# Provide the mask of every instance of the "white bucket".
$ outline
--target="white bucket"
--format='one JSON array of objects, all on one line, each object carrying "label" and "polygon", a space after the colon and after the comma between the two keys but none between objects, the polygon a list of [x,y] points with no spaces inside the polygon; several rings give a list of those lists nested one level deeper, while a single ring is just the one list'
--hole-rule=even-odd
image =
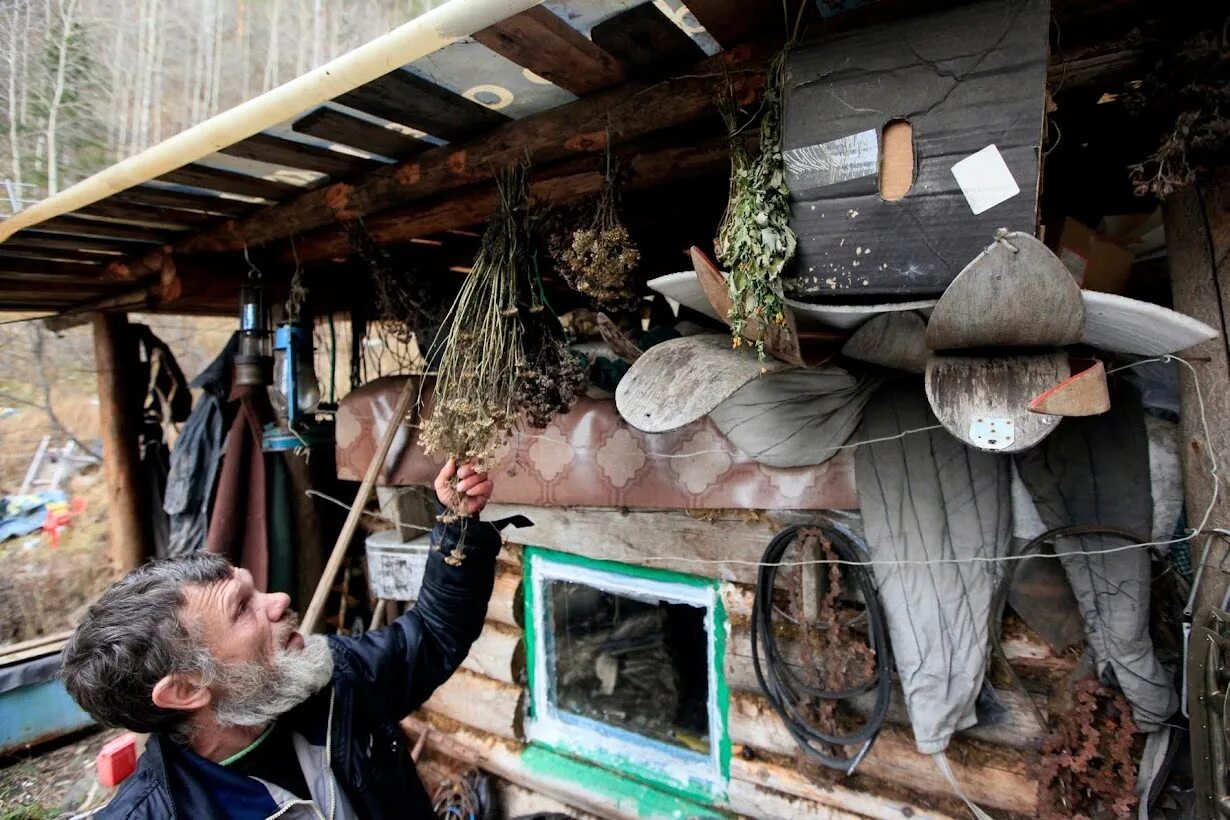
[{"label": "white bucket", "polygon": [[422,583],[429,553],[432,548],[429,535],[424,535],[407,542],[400,541],[397,529],[370,534],[365,543],[367,557],[369,585],[372,592],[377,598],[392,601],[416,601]]}]

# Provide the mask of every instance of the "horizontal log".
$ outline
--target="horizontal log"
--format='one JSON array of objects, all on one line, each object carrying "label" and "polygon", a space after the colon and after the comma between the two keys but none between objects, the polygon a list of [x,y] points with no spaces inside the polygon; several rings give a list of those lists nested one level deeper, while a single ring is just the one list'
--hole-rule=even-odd
[{"label": "horizontal log", "polygon": [[245,242],[252,247],[330,224],[336,219],[340,199],[348,215],[361,218],[463,185],[492,180],[495,171],[526,160],[535,167],[577,155],[595,155],[605,150],[607,132],[613,143],[622,143],[658,131],[689,123],[714,112],[715,95],[728,70],[744,96],[753,95],[763,82],[763,69],[771,48],[740,48],[704,60],[683,76],[656,84],[630,84],[500,126],[469,142],[437,147],[396,166],[375,171],[360,184],[352,187],[330,186],[305,194],[236,222],[185,239],[178,249],[185,253],[241,250]]},{"label": "horizontal log", "polygon": [[[973,747],[955,739],[948,751],[948,758],[957,780],[969,798],[982,806],[1002,809],[1021,814],[1032,814],[1037,808],[1037,775],[1032,766],[1020,755],[995,755],[980,747]],[[887,727],[857,768],[857,773],[918,792],[949,798],[953,796],[953,788],[929,756],[918,753],[911,737]],[[730,742],[779,755],[792,756],[798,752],[798,747],[784,724],[766,700],[758,696],[735,692],[731,697],[728,715]]]},{"label": "horizontal log", "polygon": [[522,578],[519,569],[508,563],[500,562],[497,566],[497,573],[492,595],[488,606],[487,619],[506,626],[519,628],[523,626],[523,610]]},{"label": "horizontal log", "polygon": [[[995,745],[1036,751],[1049,733],[1049,727],[1039,722],[1039,716],[1024,694],[1011,690],[995,690],[1007,712],[1004,723],[994,725],[977,725],[957,734]],[[754,671],[749,640],[739,640],[741,650],[746,649],[748,655],[736,654],[733,639],[725,661],[726,681],[730,691],[760,694],[761,690]],[[886,722],[892,725],[909,727],[910,719],[900,685],[895,681]],[[874,693],[866,693],[844,702],[852,713],[865,718],[874,710],[875,698]],[[1038,696],[1035,700],[1043,716],[1046,717],[1046,697]],[[782,646],[783,651],[789,659],[794,655],[795,646]],[[807,680],[811,677],[801,665],[796,667],[802,679]]]},{"label": "horizontal log", "polygon": [[521,702],[524,691],[522,687],[494,680],[463,668],[457,671],[442,685],[438,688],[424,705],[425,710],[481,731],[511,740],[520,740],[524,736]]},{"label": "horizontal log", "polygon": [[503,683],[521,685],[525,680],[525,653],[523,637],[519,629],[488,621],[463,662],[461,668]]},{"label": "horizontal log", "polygon": [[[494,212],[500,198],[494,184],[469,188],[448,196],[386,212],[364,220],[364,227],[378,245],[394,244],[483,223]],[[632,191],[657,186],[669,180],[681,184],[695,176],[725,171],[730,160],[725,142],[715,141],[704,145],[666,148],[639,153],[621,162],[621,190]],[[564,204],[597,194],[604,185],[604,174],[589,161],[532,172],[529,186],[531,199],[541,203]],[[346,235],[339,230],[327,230],[304,236],[295,248],[303,265],[351,255],[353,249]],[[292,251],[288,246],[284,253],[289,257]]]},{"label": "horizontal log", "polygon": [[637,820],[640,816],[634,807],[623,806],[617,798],[604,797],[583,784],[557,778],[532,770],[524,764],[521,757],[522,745],[499,737],[452,725],[442,729],[413,715],[400,722],[408,737],[415,740],[428,730],[427,750],[480,769],[536,792],[547,795],[577,809],[602,817],[620,820]]},{"label": "horizontal log", "polygon": [[687,556],[702,560],[730,559],[757,562],[776,529],[767,521],[751,522],[739,511],[721,511],[703,519],[678,510],[654,511],[623,511],[611,508],[570,508],[493,504],[488,508],[492,519],[522,514],[534,522],[532,527],[506,531],[506,536],[521,543],[623,563],[672,570],[693,575],[755,583],[756,567],[738,564],[654,560],[663,556]]},{"label": "horizontal log", "polygon": [[[924,809],[920,806],[838,786],[829,787],[811,784],[803,776],[766,764],[733,760],[728,794],[730,808],[743,816],[775,820],[786,817],[862,820],[866,818],[908,817],[923,820],[948,820],[949,816]],[[481,769],[539,795],[545,795],[572,808],[571,816],[586,817],[575,810],[605,818],[640,818],[642,814],[633,802],[607,796],[583,783],[561,779],[526,766],[522,759],[523,747],[519,744],[446,721],[439,725],[433,717],[425,720],[412,716],[402,720],[402,727],[412,742],[428,731],[426,746],[429,754],[438,754]]]},{"label": "horizontal log", "polygon": [[542,793],[503,779],[497,779],[495,789],[498,796],[498,804],[503,812],[503,817],[512,818],[537,817],[553,815],[561,815],[578,820],[600,820],[598,815],[580,811],[575,807]]},{"label": "horizontal log", "polygon": [[[737,756],[732,758],[730,766],[731,782],[728,790],[732,807],[741,812],[745,811],[744,806],[754,806],[753,798],[763,798],[767,790],[800,798],[815,806],[827,806],[867,818],[905,817],[914,820],[955,820],[954,816],[924,807],[920,804],[898,800],[838,784],[832,785],[818,783],[796,768],[790,768],[759,760],[746,760]],[[749,794],[748,786],[755,788]]]}]

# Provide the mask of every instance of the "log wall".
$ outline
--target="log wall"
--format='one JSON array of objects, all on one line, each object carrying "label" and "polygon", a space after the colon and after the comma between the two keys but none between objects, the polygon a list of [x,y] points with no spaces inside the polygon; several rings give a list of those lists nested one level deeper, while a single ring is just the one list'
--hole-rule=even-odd
[{"label": "log wall", "polygon": [[[752,669],[749,626],[754,592],[742,570],[728,571],[715,564],[689,565],[690,574],[717,577],[729,632],[723,666],[730,695],[728,722],[732,756],[726,809],[749,817],[782,818],[963,817],[966,811],[933,761],[915,750],[904,704],[897,688],[885,728],[854,776],[847,778],[804,763],[792,738],[761,692]],[[434,694],[421,713],[408,719],[409,728],[435,723],[440,730],[428,735],[431,752],[484,768],[523,791],[529,790],[578,811],[601,817],[628,817],[628,807],[534,773],[521,762],[527,713],[526,650],[522,622],[521,547],[509,544],[503,551],[486,627],[460,670]],[[1027,694],[1006,686],[997,692],[1009,712],[1007,722],[997,726],[978,726],[956,735],[948,751],[949,762],[969,798],[1000,815],[1026,816],[1036,811],[1038,751],[1046,734],[1029,699],[1046,715],[1050,696],[1074,666],[1072,659],[1055,656],[1038,637],[1013,624],[1002,640],[1009,664],[1031,689]],[[679,513],[649,513],[589,512],[567,530],[554,524],[554,511],[516,508],[537,522],[533,530],[516,531],[517,539],[584,554],[585,534],[603,526],[609,553],[592,557],[660,568],[651,554],[734,554],[758,557],[771,532],[767,524],[733,515],[704,520]],[[783,643],[788,658],[798,654],[787,640]],[[870,706],[855,702],[852,715]]]}]

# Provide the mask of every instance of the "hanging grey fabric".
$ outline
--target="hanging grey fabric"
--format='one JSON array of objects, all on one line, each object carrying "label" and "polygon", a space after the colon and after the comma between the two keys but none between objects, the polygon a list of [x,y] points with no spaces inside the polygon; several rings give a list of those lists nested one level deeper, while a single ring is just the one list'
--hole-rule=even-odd
[{"label": "hanging grey fabric", "polygon": [[[1075,525],[1100,525],[1133,534],[1136,541],[1147,541],[1154,528],[1147,433],[1139,393],[1127,384],[1113,385],[1110,411],[1099,416],[1065,419],[1056,432],[1034,449],[1015,456],[1019,474],[1047,528]],[[1116,682],[1132,705],[1134,722],[1145,733],[1159,728],[1178,709],[1179,701],[1171,678],[1156,657],[1149,631],[1150,583],[1150,555],[1145,548],[1108,553],[1103,551],[1132,543],[1120,535],[1094,534],[1056,538],[1056,553],[1086,553],[1060,558],[1081,609],[1086,635],[1102,679]]]},{"label": "hanging grey fabric", "polygon": [[821,464],[835,456],[857,428],[864,406],[879,382],[876,377],[856,376],[836,365],[771,373],[746,384],[710,412],[709,416],[725,436],[741,450],[760,462],[772,467],[786,468]]},{"label": "hanging grey fabric", "polygon": [[856,476],[867,541],[873,561],[915,561],[919,564],[875,565],[875,576],[888,623],[891,644],[919,752],[940,755],[954,732],[977,724],[975,705],[983,686],[987,664],[992,601],[1003,574],[1002,565],[992,562],[954,562],[962,559],[991,558],[1009,554],[1011,541],[1010,459],[969,448],[942,429],[895,437],[909,430],[937,425],[919,379],[892,382],[879,390],[866,406],[860,431],[862,441],[883,439],[856,449]]}]

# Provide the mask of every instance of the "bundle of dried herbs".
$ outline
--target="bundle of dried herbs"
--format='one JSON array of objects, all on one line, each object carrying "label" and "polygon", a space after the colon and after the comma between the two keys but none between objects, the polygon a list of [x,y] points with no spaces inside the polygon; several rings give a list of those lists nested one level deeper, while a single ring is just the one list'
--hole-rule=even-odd
[{"label": "bundle of dried herbs", "polygon": [[429,341],[436,338],[444,317],[446,302],[429,286],[430,278],[407,266],[396,264],[369,234],[360,218],[339,222],[348,241],[368,268],[373,292],[374,312],[371,318],[384,324],[399,342],[407,345],[413,337]]},{"label": "bundle of dried herbs", "polygon": [[[573,212],[573,228],[555,231],[547,237],[546,243],[556,269],[572,288],[593,300],[600,307],[613,310],[629,309],[636,299],[631,276],[640,261],[640,252],[618,214],[615,175],[608,166],[602,192],[591,206]],[[571,220],[557,219],[557,226]]]},{"label": "bundle of dried herbs", "polygon": [[1136,195],[1152,194],[1162,198],[1205,179],[1225,164],[1225,158],[1230,151],[1230,22],[1218,28],[1198,32],[1181,42],[1165,37],[1145,40],[1143,50],[1154,65],[1143,79],[1130,83],[1121,97],[1126,109],[1135,116],[1143,129],[1152,129],[1161,124],[1157,149],[1141,162],[1128,167]]},{"label": "bundle of dried herbs", "polygon": [[440,352],[433,415],[424,425],[421,440],[427,453],[440,453],[462,461],[473,460],[481,470],[491,468],[501,441],[522,417],[531,427],[545,427],[554,415],[569,410],[584,390],[585,374],[563,341],[563,331],[554,315],[547,309],[530,239],[525,168],[518,167],[502,175],[498,181],[501,205],[488,223],[470,273],[449,314],[445,335],[435,346],[429,358]]},{"label": "bundle of dried herbs", "polygon": [[501,440],[515,423],[518,374],[525,360],[522,344],[523,327],[518,302],[518,290],[527,277],[528,247],[524,230],[527,191],[525,169],[517,167],[498,178],[500,205],[485,229],[472,269],[451,309],[441,338],[436,341],[429,359],[440,353],[432,416],[424,425],[420,439],[427,453],[440,453],[463,461],[474,460],[480,469],[490,468]]},{"label": "bundle of dried herbs", "polygon": [[735,348],[741,346],[748,321],[755,318],[759,331],[754,342],[760,357],[764,357],[764,333],[770,323],[786,327],[782,277],[783,269],[795,254],[796,237],[789,225],[789,194],[785,181],[785,169],[782,151],[782,106],[785,52],[771,61],[759,110],[759,149],[754,155],[743,140],[743,133],[755,120],[740,109],[730,84],[719,100],[719,107],[728,130],[732,165],[728,206],[720,227],[716,244],[719,259],[729,272],[727,280],[731,306],[728,316]]}]

